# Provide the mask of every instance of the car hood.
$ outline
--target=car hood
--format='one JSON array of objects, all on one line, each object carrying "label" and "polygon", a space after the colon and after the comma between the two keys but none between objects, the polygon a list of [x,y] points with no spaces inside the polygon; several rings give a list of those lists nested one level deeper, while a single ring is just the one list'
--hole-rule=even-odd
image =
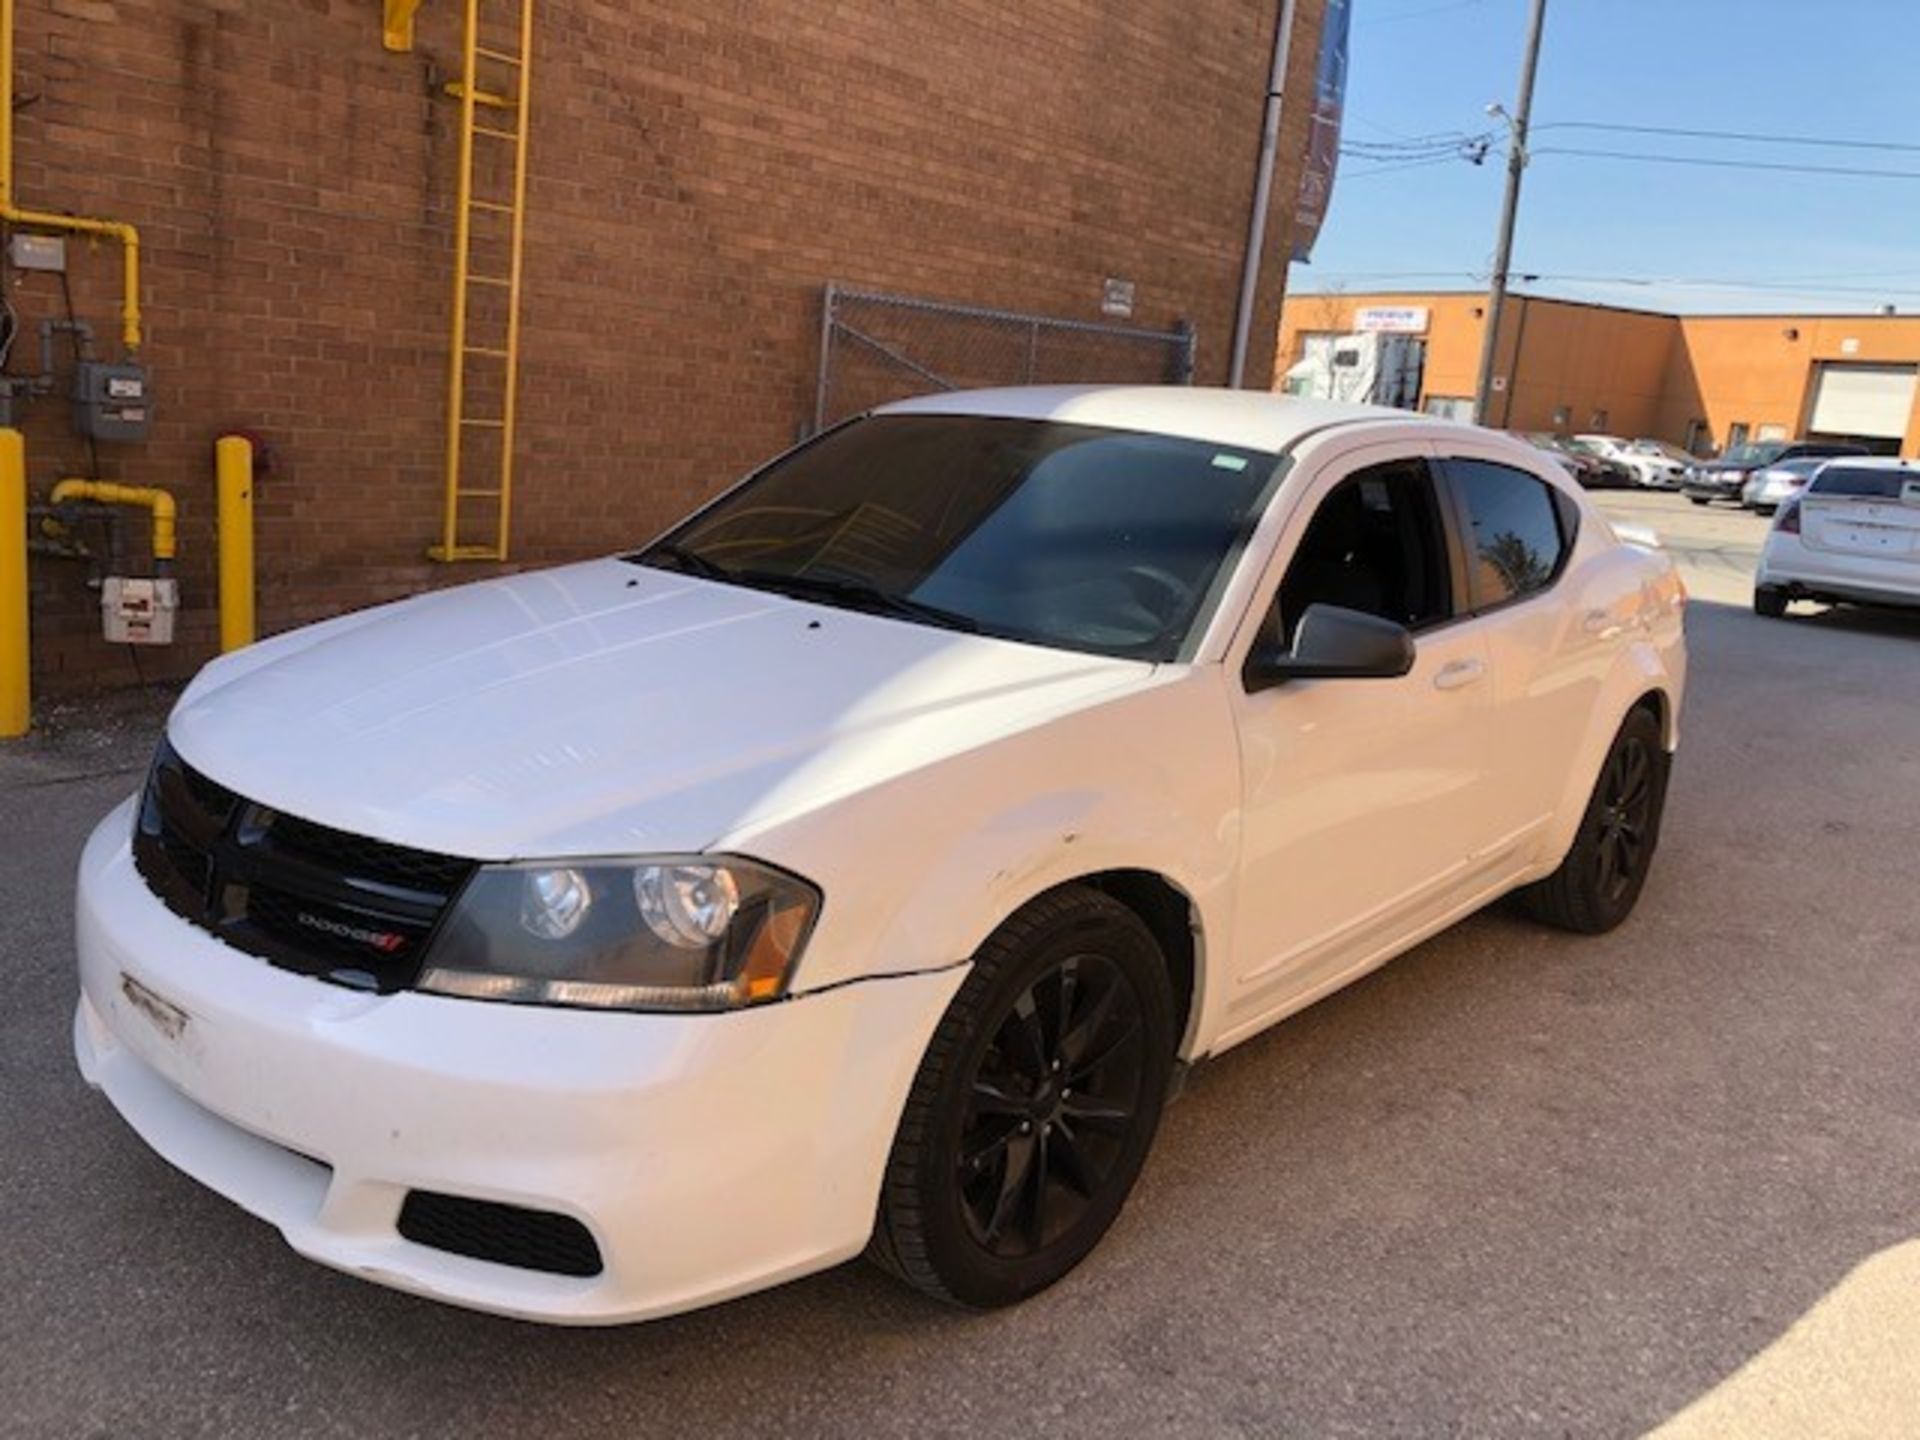
[{"label": "car hood", "polygon": [[480,859],[701,850],[728,836],[1147,683],[1155,666],[977,636],[838,609],[607,559],[440,591],[287,634],[213,662],[187,690],[168,723],[171,741],[189,763],[250,799],[352,832]]}]

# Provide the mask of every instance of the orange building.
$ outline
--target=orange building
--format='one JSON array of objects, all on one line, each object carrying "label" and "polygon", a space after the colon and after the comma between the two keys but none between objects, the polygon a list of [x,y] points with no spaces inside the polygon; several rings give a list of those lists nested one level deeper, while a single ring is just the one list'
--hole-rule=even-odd
[{"label": "orange building", "polygon": [[[1878,452],[1920,456],[1920,316],[1868,315],[1683,316],[1512,294],[1501,325],[1489,424],[1518,431],[1593,432],[1660,438],[1704,454],[1746,440],[1813,436],[1860,441]],[[1469,419],[1488,306],[1484,291],[1292,295],[1283,310],[1275,369],[1277,389],[1304,383],[1316,355],[1340,336],[1371,332],[1406,336],[1420,367],[1417,407],[1429,412]]]}]

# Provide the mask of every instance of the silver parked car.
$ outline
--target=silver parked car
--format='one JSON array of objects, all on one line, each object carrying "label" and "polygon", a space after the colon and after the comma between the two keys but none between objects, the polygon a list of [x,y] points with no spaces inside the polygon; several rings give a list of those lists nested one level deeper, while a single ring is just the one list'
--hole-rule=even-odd
[{"label": "silver parked car", "polygon": [[1753,472],[1743,487],[1740,498],[1742,507],[1770,515],[1783,502],[1799,494],[1813,477],[1829,460],[1824,457],[1800,457],[1781,461]]}]

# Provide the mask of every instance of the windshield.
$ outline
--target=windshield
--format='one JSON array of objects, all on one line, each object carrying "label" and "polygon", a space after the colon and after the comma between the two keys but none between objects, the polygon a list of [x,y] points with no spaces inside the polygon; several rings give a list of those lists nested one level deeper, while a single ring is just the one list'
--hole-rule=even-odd
[{"label": "windshield", "polygon": [[1726,452],[1721,458],[1721,463],[1743,467],[1755,467],[1769,464],[1783,454],[1789,447],[1784,442],[1765,442],[1739,445]]},{"label": "windshield", "polygon": [[1812,495],[1895,500],[1901,499],[1906,485],[1914,479],[1916,472],[1906,467],[1876,467],[1854,466],[1839,463],[1827,465],[1810,485],[1807,494]]},{"label": "windshield", "polygon": [[856,609],[1051,646],[1156,661],[1175,659],[1263,508],[1277,461],[1269,454],[1193,440],[1035,420],[945,415],[897,415],[858,419],[789,454],[629,561]]}]

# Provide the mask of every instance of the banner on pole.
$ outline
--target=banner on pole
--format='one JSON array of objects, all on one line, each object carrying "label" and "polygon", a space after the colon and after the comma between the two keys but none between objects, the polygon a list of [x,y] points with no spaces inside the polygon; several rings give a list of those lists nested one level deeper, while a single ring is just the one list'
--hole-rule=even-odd
[{"label": "banner on pole", "polygon": [[1327,212],[1338,161],[1349,53],[1349,31],[1352,0],[1327,0],[1316,73],[1308,143],[1295,210],[1293,261],[1307,262]]}]

